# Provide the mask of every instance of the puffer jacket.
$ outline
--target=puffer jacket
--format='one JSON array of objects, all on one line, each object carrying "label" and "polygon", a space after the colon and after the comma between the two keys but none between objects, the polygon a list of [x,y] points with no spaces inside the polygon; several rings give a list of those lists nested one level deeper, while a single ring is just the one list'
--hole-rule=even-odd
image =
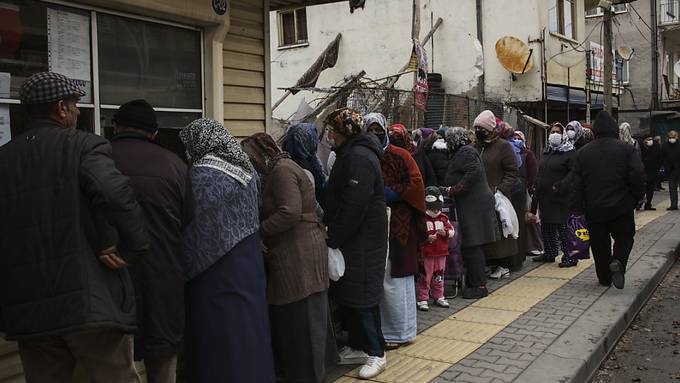
[{"label": "puffer jacket", "polygon": [[132,281],[127,269],[112,270],[99,261],[98,255],[103,250],[115,244],[129,264],[148,250],[148,241],[140,208],[127,179],[115,168],[109,143],[101,137],[73,129],[68,129],[55,121],[46,119],[31,122],[27,130],[0,149],[0,216],[0,304],[7,339],[18,339],[59,335],[93,329],[115,329],[127,332],[135,331],[135,305]]},{"label": "puffer jacket", "polygon": [[350,138],[337,149],[337,157],[327,184],[324,221],[328,229],[328,247],[342,250],[346,267],[344,276],[337,282],[331,283],[331,294],[339,304],[350,307],[361,308],[373,307],[379,303],[382,295],[387,249],[387,219],[383,180],[380,162],[382,151],[374,135],[359,135]]}]

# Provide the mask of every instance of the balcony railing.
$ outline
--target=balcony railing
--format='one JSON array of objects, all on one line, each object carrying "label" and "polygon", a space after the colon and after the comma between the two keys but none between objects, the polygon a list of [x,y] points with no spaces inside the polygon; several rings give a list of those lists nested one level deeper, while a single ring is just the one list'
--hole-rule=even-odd
[{"label": "balcony railing", "polygon": [[680,23],[680,0],[660,0],[659,20],[660,24],[665,24]]}]

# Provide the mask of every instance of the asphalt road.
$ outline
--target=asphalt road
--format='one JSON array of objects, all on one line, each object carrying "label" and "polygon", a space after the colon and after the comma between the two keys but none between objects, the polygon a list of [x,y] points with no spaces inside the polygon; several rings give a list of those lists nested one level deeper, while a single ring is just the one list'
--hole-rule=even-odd
[{"label": "asphalt road", "polygon": [[653,382],[653,383],[672,382],[680,382],[680,262],[676,262],[663,281],[616,346],[614,350],[602,365],[592,381],[594,383]]}]

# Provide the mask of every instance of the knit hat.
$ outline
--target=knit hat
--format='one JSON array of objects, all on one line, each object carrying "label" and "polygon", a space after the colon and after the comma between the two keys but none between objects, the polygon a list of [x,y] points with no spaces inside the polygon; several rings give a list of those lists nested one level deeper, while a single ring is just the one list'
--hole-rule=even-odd
[{"label": "knit hat", "polygon": [[425,189],[425,205],[427,210],[436,211],[442,211],[444,199],[438,187],[434,186],[430,186]]},{"label": "knit hat", "polygon": [[489,110],[484,110],[476,117],[474,121],[473,126],[482,128],[487,131],[493,131],[496,127],[496,118],[494,114]]},{"label": "knit hat", "polygon": [[158,127],[155,111],[147,101],[142,99],[137,99],[124,104],[114,113],[113,121],[120,125],[131,128],[139,129],[151,132],[157,131]]},{"label": "knit hat", "polygon": [[593,131],[595,138],[601,138],[605,137],[618,138],[619,136],[619,126],[609,113],[605,111],[600,111],[597,115],[593,125]]}]

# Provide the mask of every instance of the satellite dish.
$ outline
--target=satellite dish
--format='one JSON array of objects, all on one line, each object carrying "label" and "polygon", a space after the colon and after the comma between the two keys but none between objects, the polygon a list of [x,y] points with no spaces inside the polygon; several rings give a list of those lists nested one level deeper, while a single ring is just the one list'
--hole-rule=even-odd
[{"label": "satellite dish", "polygon": [[680,59],[679,61],[675,63],[674,68],[674,72],[676,75],[676,76],[680,77]]},{"label": "satellite dish", "polygon": [[515,37],[511,36],[506,36],[499,39],[496,43],[495,47],[498,60],[505,69],[514,74],[523,74],[529,71],[533,68],[533,49],[530,49],[527,44]]},{"label": "satellite dish", "polygon": [[630,60],[634,53],[634,49],[631,48],[626,46],[622,46],[617,49],[617,52],[621,58],[622,58],[627,61]]}]

